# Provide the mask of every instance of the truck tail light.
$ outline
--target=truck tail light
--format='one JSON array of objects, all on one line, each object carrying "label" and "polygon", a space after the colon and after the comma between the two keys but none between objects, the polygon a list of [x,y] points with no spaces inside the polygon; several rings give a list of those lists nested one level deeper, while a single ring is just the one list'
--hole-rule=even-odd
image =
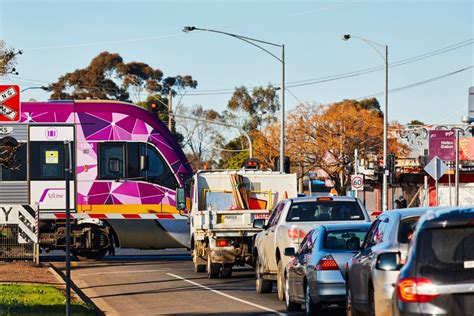
[{"label": "truck tail light", "polygon": [[288,238],[293,242],[298,242],[298,243],[302,241],[306,235],[306,232],[299,228],[291,228],[287,231],[288,235]]},{"label": "truck tail light", "polygon": [[426,303],[431,301],[439,295],[435,284],[432,283],[432,281],[426,278],[403,278],[397,281],[397,290],[401,301],[406,302],[411,302]]},{"label": "truck tail light", "polygon": [[229,245],[229,241],[226,239],[217,239],[216,242],[216,246],[219,247],[227,247]]},{"label": "truck tail light", "polygon": [[320,259],[319,263],[316,266],[316,270],[321,271],[335,270],[339,270],[337,263],[331,255],[328,255]]}]

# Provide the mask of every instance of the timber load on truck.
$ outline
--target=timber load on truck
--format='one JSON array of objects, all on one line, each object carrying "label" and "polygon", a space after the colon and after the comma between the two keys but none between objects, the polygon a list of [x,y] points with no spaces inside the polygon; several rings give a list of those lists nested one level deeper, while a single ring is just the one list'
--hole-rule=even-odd
[{"label": "timber load on truck", "polygon": [[297,195],[296,175],[262,170],[242,170],[198,171],[194,177],[194,183],[192,205],[190,216],[191,240],[195,272],[203,272],[207,271],[209,278],[231,277],[233,265],[253,264],[252,253],[253,236],[261,230],[253,227],[253,220],[259,218],[268,218],[272,209],[280,200]]}]

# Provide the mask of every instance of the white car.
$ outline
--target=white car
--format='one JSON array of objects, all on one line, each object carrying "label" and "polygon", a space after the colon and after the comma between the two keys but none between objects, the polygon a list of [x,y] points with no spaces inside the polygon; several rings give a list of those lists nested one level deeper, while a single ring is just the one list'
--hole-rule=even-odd
[{"label": "white car", "polygon": [[273,282],[277,282],[278,299],[284,300],[285,296],[284,283],[285,285],[284,275],[285,267],[291,259],[283,254],[286,247],[292,247],[297,249],[303,239],[310,230],[318,225],[333,223],[343,223],[370,222],[370,217],[362,203],[358,199],[344,196],[321,196],[317,197],[305,197],[283,200],[276,205],[267,223],[262,219],[254,219],[254,227],[265,229],[256,235],[254,242],[253,253],[256,275],[256,293],[271,293]]}]

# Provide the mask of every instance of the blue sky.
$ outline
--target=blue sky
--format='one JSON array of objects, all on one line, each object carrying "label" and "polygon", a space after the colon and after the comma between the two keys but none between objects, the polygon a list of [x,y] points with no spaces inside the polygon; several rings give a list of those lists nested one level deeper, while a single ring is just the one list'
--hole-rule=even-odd
[{"label": "blue sky", "polygon": [[[220,30],[283,44],[286,48],[287,86],[297,81],[323,77],[383,65],[383,61],[372,48],[360,40],[342,41],[340,36],[348,32],[389,46],[389,60],[392,62],[419,55],[474,38],[474,2],[457,0],[433,1],[205,1],[22,1],[0,0],[0,37],[13,47],[24,50],[18,65],[19,77],[12,76],[2,82],[17,82],[23,87],[37,86],[55,81],[61,74],[87,66],[91,59],[102,51],[117,52],[128,62],[133,60],[145,62],[169,75],[190,74],[199,82],[198,89],[183,97],[182,102],[186,105],[200,104],[205,108],[223,110],[231,94],[195,95],[190,94],[211,90],[230,89],[243,85],[250,87],[270,83],[279,84],[281,80],[281,65],[277,60],[252,46],[232,38],[207,32],[182,33],[182,26],[189,25]],[[416,119],[429,123],[458,123],[461,115],[467,114],[468,87],[474,85],[474,71],[471,69],[448,77],[394,93],[389,94],[389,120],[397,120],[403,123]],[[474,43],[436,56],[390,69],[389,88],[397,88],[422,81],[474,65]],[[370,74],[317,84],[288,88],[302,102],[330,103],[347,98],[355,98],[382,92],[384,87],[384,72],[378,71]],[[33,98],[44,101],[49,95],[39,90],[29,90],[22,95],[23,100]],[[299,102],[287,92],[287,110],[293,109]],[[270,48],[277,55],[281,54],[279,49]]]}]

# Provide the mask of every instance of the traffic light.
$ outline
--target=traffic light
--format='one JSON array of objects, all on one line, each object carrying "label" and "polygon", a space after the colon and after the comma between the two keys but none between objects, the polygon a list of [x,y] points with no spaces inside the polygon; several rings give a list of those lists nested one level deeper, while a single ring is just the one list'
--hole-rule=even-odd
[{"label": "traffic light", "polygon": [[388,178],[388,182],[391,184],[394,184],[395,182],[395,175],[396,170],[395,166],[396,162],[396,158],[394,153],[389,153],[387,159],[387,168],[389,172]]},{"label": "traffic light", "polygon": [[260,164],[258,159],[253,159],[253,158],[251,159],[247,159],[244,164],[245,169],[258,169],[260,168]]},{"label": "traffic light", "polygon": [[148,104],[148,111],[152,113],[157,114],[159,111],[159,105],[157,100],[151,99],[153,100],[148,101],[147,106]]},{"label": "traffic light", "polygon": [[[288,156],[285,156],[284,159],[284,173],[290,173],[290,160]],[[276,171],[280,171],[280,157],[275,157],[274,162],[274,170]]]}]

